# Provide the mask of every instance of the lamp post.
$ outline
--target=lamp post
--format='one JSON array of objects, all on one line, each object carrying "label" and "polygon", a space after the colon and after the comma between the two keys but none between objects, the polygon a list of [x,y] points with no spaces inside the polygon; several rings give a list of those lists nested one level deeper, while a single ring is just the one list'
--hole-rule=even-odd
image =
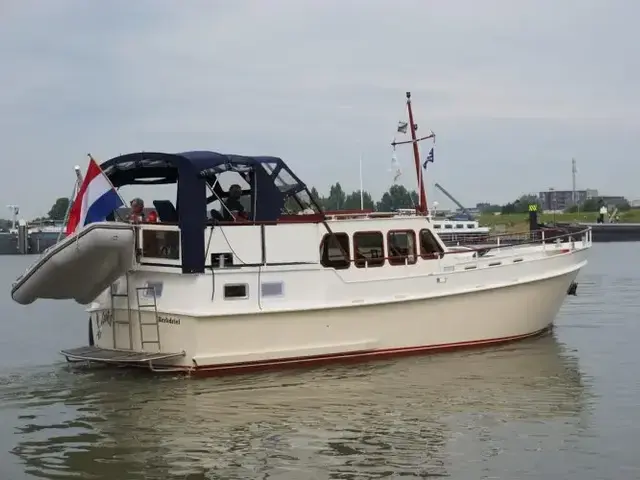
[{"label": "lamp post", "polygon": [[19,206],[17,205],[7,205],[7,210],[8,208],[11,212],[12,218],[12,229],[16,228],[17,221],[17,217],[19,212]]},{"label": "lamp post", "polygon": [[[433,217],[435,218],[437,215],[437,207],[439,206],[439,202],[435,201],[433,203]],[[430,211],[429,213],[431,213]]]}]

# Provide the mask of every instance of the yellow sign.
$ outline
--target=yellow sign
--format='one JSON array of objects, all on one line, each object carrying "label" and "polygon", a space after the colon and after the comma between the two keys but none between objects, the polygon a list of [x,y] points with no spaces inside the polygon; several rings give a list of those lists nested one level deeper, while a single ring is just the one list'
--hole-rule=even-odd
[{"label": "yellow sign", "polygon": [[537,210],[537,204],[530,204],[529,207],[529,211],[532,212],[536,212]]}]

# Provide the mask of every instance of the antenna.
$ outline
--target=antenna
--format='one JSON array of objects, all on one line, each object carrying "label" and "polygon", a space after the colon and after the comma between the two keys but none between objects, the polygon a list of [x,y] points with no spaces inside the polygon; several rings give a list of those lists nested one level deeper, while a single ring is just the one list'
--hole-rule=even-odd
[{"label": "antenna", "polygon": [[363,176],[362,167],[363,169],[362,160],[363,160],[362,156],[362,152],[360,152],[359,161],[359,170],[360,192],[360,209],[364,211],[363,181]]}]

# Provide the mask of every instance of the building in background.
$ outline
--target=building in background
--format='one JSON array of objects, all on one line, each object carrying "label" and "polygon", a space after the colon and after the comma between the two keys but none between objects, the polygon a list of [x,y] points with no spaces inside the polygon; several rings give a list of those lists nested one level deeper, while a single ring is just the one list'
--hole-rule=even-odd
[{"label": "building in background", "polygon": [[563,211],[569,208],[575,204],[582,205],[588,200],[594,199],[602,202],[609,207],[621,207],[629,204],[628,200],[623,196],[617,195],[613,196],[609,195],[599,195],[598,190],[594,189],[578,190],[575,191],[575,203],[573,197],[573,191],[569,190],[556,190],[550,189],[549,191],[539,192],[539,201],[541,206],[544,211]]},{"label": "building in background", "polygon": [[573,197],[575,191],[569,190],[559,190],[549,189],[551,190],[539,192],[539,199],[542,209],[551,211],[558,210],[564,210],[575,204],[579,205],[590,199],[598,197],[598,191],[594,189],[576,190],[575,193],[575,201]]},{"label": "building in background", "polygon": [[610,206],[620,207],[621,206],[626,205],[629,203],[627,199],[623,196],[602,196],[597,198],[601,199],[604,203],[605,205]]}]

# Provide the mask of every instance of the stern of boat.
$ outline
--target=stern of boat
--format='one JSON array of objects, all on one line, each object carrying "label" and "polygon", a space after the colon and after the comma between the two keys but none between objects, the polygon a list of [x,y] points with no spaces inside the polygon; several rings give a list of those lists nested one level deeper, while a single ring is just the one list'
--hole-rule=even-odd
[{"label": "stern of boat", "polygon": [[[136,252],[135,267],[114,282],[93,301],[87,310],[89,314],[89,345],[76,348],[62,350],[61,354],[70,362],[85,362],[143,367],[156,371],[189,371],[191,367],[189,345],[193,336],[187,336],[193,329],[193,319],[185,316],[166,314],[159,310],[166,281],[179,273],[164,273],[139,268],[149,261],[145,257],[145,248],[149,248],[149,232],[154,233],[153,237],[176,245],[179,241],[178,230],[176,226],[147,226],[136,228]],[[180,255],[175,256],[168,248],[155,245],[155,250],[166,250],[168,258],[164,259],[168,267],[180,266]]]}]

